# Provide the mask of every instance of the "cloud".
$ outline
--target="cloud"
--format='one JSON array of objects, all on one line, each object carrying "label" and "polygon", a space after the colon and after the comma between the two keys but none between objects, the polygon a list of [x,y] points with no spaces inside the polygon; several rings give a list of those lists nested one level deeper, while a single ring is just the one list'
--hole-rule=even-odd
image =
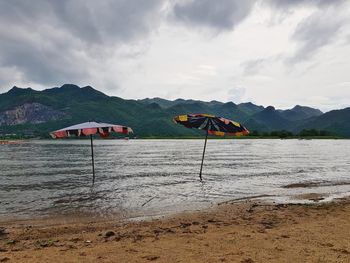
[{"label": "cloud", "polygon": [[173,14],[176,19],[188,26],[201,27],[207,27],[219,31],[229,31],[231,30],[245,19],[249,14],[254,5],[255,1],[251,0],[240,1],[238,0],[223,0],[219,1],[205,0],[192,0],[184,3],[176,3],[173,8]]},{"label": "cloud", "polygon": [[238,86],[236,86],[228,90],[228,99],[229,101],[233,101],[235,103],[241,103],[243,99],[246,92],[246,89],[244,87]]},{"label": "cloud", "polygon": [[85,68],[71,62],[82,62],[83,60],[79,55],[75,53],[71,47],[76,41],[64,33],[54,32],[48,28],[41,29],[40,32],[31,32],[27,31],[23,28],[18,28],[10,26],[7,31],[3,26],[0,30],[1,41],[0,44],[0,65],[3,67],[13,67],[22,73],[27,80],[44,84],[56,81],[61,81],[66,78],[75,81],[87,73]]},{"label": "cloud", "polygon": [[293,56],[287,59],[287,62],[292,64],[308,60],[314,56],[321,48],[330,44],[334,42],[339,39],[337,37],[342,28],[346,23],[348,19],[346,19],[340,15],[338,9],[329,8],[317,11],[299,23],[291,37],[292,40],[296,41],[299,45],[296,51]]},{"label": "cloud", "polygon": [[258,73],[261,68],[263,68],[268,60],[269,59],[258,58],[260,59],[254,59],[246,61],[242,63],[241,64],[242,68],[243,66],[243,71],[244,75],[252,75]]},{"label": "cloud", "polygon": [[316,6],[322,8],[326,6],[332,6],[341,4],[345,2],[345,0],[268,0],[267,2],[270,6],[284,10],[292,8],[294,8],[302,6]]},{"label": "cloud", "polygon": [[[10,69],[20,75],[23,82],[36,83],[43,85],[58,85],[58,83],[78,83],[90,81],[98,67],[107,61],[111,55],[123,44],[136,42],[148,36],[160,23],[163,1],[159,0],[138,1],[134,0],[107,0],[103,1],[83,0],[72,0],[50,1],[38,0],[34,1],[16,0],[12,1],[0,0],[0,73],[6,72]],[[0,75],[3,84],[6,77]],[[10,85],[10,82],[3,85]]]},{"label": "cloud", "polygon": [[[37,88],[57,86],[66,83],[74,83],[81,86],[90,85],[108,94],[130,98],[139,98],[149,96],[183,97],[208,100],[225,100],[230,97],[235,101],[247,98],[268,105],[299,104],[298,100],[316,93],[328,97],[341,87],[329,88],[330,83],[348,81],[348,66],[350,25],[349,21],[350,3],[344,0],[163,0],[34,0],[0,0],[0,92],[7,90],[13,85]],[[290,66],[304,61],[308,62],[298,65],[292,73]],[[341,89],[337,95],[347,97],[346,90]],[[294,92],[297,86],[301,92]],[[304,90],[310,90],[306,96]],[[305,72],[312,65],[312,70]]]},{"label": "cloud", "polygon": [[[63,28],[73,36],[91,44],[119,40],[129,40],[135,38],[139,38],[148,33],[158,23],[159,15],[154,14],[160,12],[164,1],[158,0],[149,0],[145,1],[131,0],[106,0],[102,1],[86,0],[62,0],[58,1],[54,0],[38,0],[29,2],[24,0],[10,1],[0,0],[0,10],[1,20],[7,23],[15,23],[23,26],[28,25],[32,25],[49,24],[58,28]],[[36,31],[36,28],[31,29]]]},{"label": "cloud", "polygon": [[246,0],[242,1],[238,0],[222,0],[218,1],[206,0],[185,0],[181,1],[175,1],[172,12],[175,20],[181,22],[187,26],[202,28],[209,28],[219,32],[232,30],[249,16],[253,9],[256,3],[276,9],[280,12],[288,12],[292,9],[308,6],[316,7],[322,9],[331,6],[338,6],[345,2],[345,0]]},{"label": "cloud", "polygon": [[243,75],[255,75],[261,73],[259,72],[268,68],[273,64],[281,62],[285,57],[283,54],[279,53],[269,56],[262,57],[260,58],[247,60],[241,63],[240,66],[242,67],[243,71]]}]

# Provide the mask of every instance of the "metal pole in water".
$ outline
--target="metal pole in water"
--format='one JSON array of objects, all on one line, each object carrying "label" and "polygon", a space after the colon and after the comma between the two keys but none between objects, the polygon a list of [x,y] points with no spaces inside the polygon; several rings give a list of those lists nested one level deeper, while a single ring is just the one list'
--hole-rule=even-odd
[{"label": "metal pole in water", "polygon": [[94,186],[95,178],[95,173],[94,162],[94,158],[93,143],[93,139],[92,135],[90,135],[91,147],[91,151],[92,163],[93,179],[93,184]]},{"label": "metal pole in water", "polygon": [[207,128],[206,133],[205,142],[203,152],[201,165],[199,177],[200,177],[200,181],[202,181],[202,170],[203,164],[205,153],[207,141],[208,135],[208,130]]}]

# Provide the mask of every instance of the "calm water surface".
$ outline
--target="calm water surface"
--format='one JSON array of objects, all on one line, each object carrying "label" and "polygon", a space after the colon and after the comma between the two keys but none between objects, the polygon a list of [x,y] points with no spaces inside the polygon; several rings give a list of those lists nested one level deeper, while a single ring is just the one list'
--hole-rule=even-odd
[{"label": "calm water surface", "polygon": [[[262,195],[269,195],[268,199],[280,202],[301,202],[295,199],[295,195],[305,193],[330,193],[329,199],[350,194],[350,140],[231,140],[209,140],[203,170],[203,184],[198,178],[204,140],[95,140],[95,149],[96,184],[91,188],[91,170],[90,145],[88,140],[64,140],[30,141],[26,143],[14,145],[0,145],[0,219],[12,217],[25,218],[83,213],[94,215],[117,215],[129,218],[156,215],[163,215],[176,212],[203,208],[222,201]],[[285,189],[281,186],[299,182],[315,183],[314,187]]]}]

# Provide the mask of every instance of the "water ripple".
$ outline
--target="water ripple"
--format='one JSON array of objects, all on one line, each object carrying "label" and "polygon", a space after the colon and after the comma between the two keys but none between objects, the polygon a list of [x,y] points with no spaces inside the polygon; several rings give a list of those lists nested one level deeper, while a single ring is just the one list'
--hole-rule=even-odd
[{"label": "water ripple", "polygon": [[350,160],[349,162],[350,140],[313,140],[309,141],[287,140],[209,140],[203,170],[204,183],[198,180],[203,144],[203,140],[95,140],[96,185],[91,189],[91,170],[90,147],[88,140],[49,140],[47,141],[33,141],[17,145],[1,145],[0,158],[0,217],[28,217],[61,214],[92,213],[100,215],[113,214],[162,214],[204,207],[217,202],[260,195],[273,195],[279,200],[287,200],[292,194],[302,194],[308,187],[282,188],[286,185],[313,182],[313,191],[325,191],[339,195],[350,192],[350,184],[341,182],[349,182]]}]

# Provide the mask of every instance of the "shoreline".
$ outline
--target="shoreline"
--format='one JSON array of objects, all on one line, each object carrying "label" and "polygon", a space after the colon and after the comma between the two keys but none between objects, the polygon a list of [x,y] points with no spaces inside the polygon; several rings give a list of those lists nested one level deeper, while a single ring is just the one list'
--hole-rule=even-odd
[{"label": "shoreline", "polygon": [[[268,136],[267,137],[261,136],[226,136],[220,137],[216,136],[216,137],[212,136],[207,139],[214,140],[270,140],[268,139],[275,140],[350,140],[350,137],[328,136],[320,136],[300,137],[296,136],[292,137],[288,137]],[[205,136],[183,137],[164,137],[158,136],[160,137],[150,137],[124,138],[103,138],[97,137],[94,139],[103,141],[114,140],[201,140],[205,139]],[[47,137],[36,137],[34,138],[29,138],[7,139],[0,139],[0,144],[11,144],[19,142],[24,142],[37,140],[41,141],[42,140],[49,140],[54,141],[54,139]],[[66,138],[63,140],[90,140],[87,138],[71,137],[73,138]]]},{"label": "shoreline", "polygon": [[[124,211],[123,213],[102,211],[90,211],[78,211],[75,213],[60,213],[54,212],[47,214],[29,214],[17,216],[12,215],[4,216],[0,216],[0,226],[9,222],[23,223],[28,222],[49,222],[58,221],[67,223],[80,221],[85,222],[89,220],[100,221],[107,221],[114,220],[126,222],[133,222],[150,221],[164,218],[173,217],[179,214],[194,213],[209,210],[222,205],[231,204],[237,204],[248,201],[253,202],[260,202],[273,205],[307,205],[332,203],[345,198],[350,198],[349,193],[344,193],[340,194],[311,191],[312,187],[317,183],[311,182],[307,183],[298,183],[285,185],[281,188],[301,188],[310,189],[306,192],[300,193],[288,196],[281,196],[266,194],[253,195],[242,197],[218,201],[212,201],[198,207],[189,207],[185,209],[179,209],[162,211],[158,210],[142,211]],[[335,186],[350,185],[350,182],[340,182],[328,185]],[[145,204],[149,203],[148,199]]]},{"label": "shoreline", "polygon": [[[90,211],[84,210],[78,210],[74,212],[68,212],[62,213],[57,210],[42,214],[35,212],[17,215],[14,213],[8,215],[0,214],[0,227],[2,223],[13,222],[38,221],[51,221],[58,218],[64,221],[76,221],[77,218],[82,219],[90,218],[101,221],[111,220],[130,221],[136,222],[141,221],[148,221],[161,218],[175,216],[178,214],[195,212],[207,210],[225,204],[234,204],[249,201],[257,201],[269,204],[280,205],[304,205],[329,203],[348,198],[350,199],[349,191],[343,192],[332,192],[318,191],[317,188],[325,187],[350,186],[350,181],[341,181],[333,182],[325,181],[321,182],[317,181],[310,181],[306,182],[301,182],[282,185],[280,189],[294,189],[298,191],[291,194],[280,195],[266,194],[251,195],[223,200],[212,200],[197,206],[182,207],[171,210],[152,209],[148,210],[125,210],[122,212],[99,210]],[[142,207],[151,201],[156,197],[152,197],[140,206]],[[298,190],[303,188],[305,191]]]},{"label": "shoreline", "polygon": [[138,221],[127,221],[118,219],[81,217],[38,220],[27,220],[0,222],[0,262],[19,262],[151,262],[289,262],[349,262],[350,255],[350,197],[327,202],[308,204],[276,204],[264,202],[258,199],[237,201],[219,204],[211,208],[193,212],[185,212],[152,220]]}]

